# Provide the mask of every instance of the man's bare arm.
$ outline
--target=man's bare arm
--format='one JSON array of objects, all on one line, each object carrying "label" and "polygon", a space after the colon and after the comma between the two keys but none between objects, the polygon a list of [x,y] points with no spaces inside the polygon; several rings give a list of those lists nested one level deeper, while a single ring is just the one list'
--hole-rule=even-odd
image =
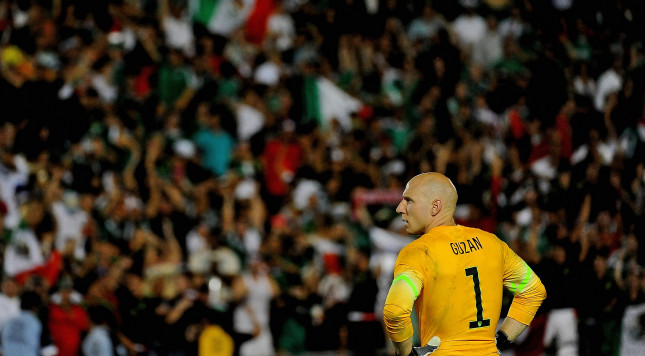
[{"label": "man's bare arm", "polygon": [[510,317],[506,317],[501,326],[499,330],[505,333],[509,341],[514,341],[528,326]]},{"label": "man's bare arm", "polygon": [[393,344],[396,352],[396,355],[401,356],[405,356],[409,355],[412,351],[413,343],[413,338],[411,337],[405,340],[406,341],[398,342],[392,341]]}]

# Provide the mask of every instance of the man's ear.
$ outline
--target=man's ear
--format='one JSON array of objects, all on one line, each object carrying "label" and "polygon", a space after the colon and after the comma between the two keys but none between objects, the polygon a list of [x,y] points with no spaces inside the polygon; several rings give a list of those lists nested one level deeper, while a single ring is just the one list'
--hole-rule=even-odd
[{"label": "man's ear", "polygon": [[436,199],[432,202],[431,209],[431,214],[433,217],[440,213],[440,212],[442,208],[442,204],[441,200],[437,199]]}]

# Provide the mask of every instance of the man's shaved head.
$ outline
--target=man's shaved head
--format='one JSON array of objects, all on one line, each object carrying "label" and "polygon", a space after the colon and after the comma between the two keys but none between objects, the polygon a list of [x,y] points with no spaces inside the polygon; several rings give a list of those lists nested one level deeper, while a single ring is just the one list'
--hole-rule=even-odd
[{"label": "man's shaved head", "polygon": [[406,222],[406,230],[411,234],[419,234],[426,233],[435,226],[444,225],[455,225],[453,216],[455,211],[458,195],[455,187],[451,180],[441,173],[430,172],[417,175],[409,181],[403,194],[403,198],[396,211],[402,215],[402,219]]},{"label": "man's shaved head", "polygon": [[419,188],[421,193],[431,200],[438,199],[443,202],[444,208],[454,212],[458,197],[457,191],[451,180],[441,173],[431,172],[420,174],[412,178],[409,183],[411,185],[413,184]]}]

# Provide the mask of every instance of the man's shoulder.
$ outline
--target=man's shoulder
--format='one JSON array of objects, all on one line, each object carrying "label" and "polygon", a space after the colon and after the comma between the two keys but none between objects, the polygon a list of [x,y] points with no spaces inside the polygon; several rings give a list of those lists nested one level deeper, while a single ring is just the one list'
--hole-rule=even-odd
[{"label": "man's shoulder", "polygon": [[36,326],[40,325],[40,321],[36,315],[32,313],[27,311],[21,310],[19,314],[9,320],[6,325],[12,325],[16,324],[23,325],[28,325],[32,324]]},{"label": "man's shoulder", "polygon": [[492,238],[493,239],[498,239],[498,238],[495,234],[479,228],[462,225],[457,225],[460,229],[461,227],[461,232],[466,234],[473,235],[480,237]]},{"label": "man's shoulder", "polygon": [[399,253],[399,258],[404,257],[412,257],[424,251],[428,251],[429,244],[422,238],[426,235],[423,235],[410,242],[401,249]]},{"label": "man's shoulder", "polygon": [[428,243],[429,239],[426,237],[430,236],[428,234],[424,234],[424,235],[419,236],[415,239],[403,247],[401,251],[408,251],[423,248],[423,247],[428,245]]},{"label": "man's shoulder", "polygon": [[428,240],[437,238],[442,236],[447,237],[458,235],[474,235],[492,237],[496,238],[496,235],[490,232],[477,228],[464,225],[458,224],[456,225],[442,225],[434,228],[428,232],[418,238],[417,240]]}]

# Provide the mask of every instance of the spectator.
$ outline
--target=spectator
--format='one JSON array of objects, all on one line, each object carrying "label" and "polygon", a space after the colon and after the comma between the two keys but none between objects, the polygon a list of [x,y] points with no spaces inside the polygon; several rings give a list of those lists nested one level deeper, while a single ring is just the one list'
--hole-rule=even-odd
[{"label": "spectator", "polygon": [[21,311],[19,315],[13,318],[6,323],[2,331],[2,354],[8,356],[16,356],[20,355],[29,356],[36,356],[41,354],[41,343],[42,324],[38,316],[39,309],[42,307],[42,299],[36,292],[30,291],[26,291],[21,294],[20,301],[20,305]]},{"label": "spectator", "polygon": [[269,16],[267,26],[267,32],[265,40],[264,47],[272,50],[276,50],[279,52],[285,52],[291,50],[295,41],[296,31],[295,24],[290,13],[285,9],[286,1],[281,0],[277,2],[274,12]]},{"label": "spectator", "polygon": [[302,161],[302,149],[299,143],[295,139],[295,124],[292,120],[287,120],[282,123],[281,132],[278,137],[268,142],[262,155],[265,173],[264,178],[265,200],[270,214],[277,212],[282,205],[284,200],[288,194],[296,173]]},{"label": "spectator", "polygon": [[167,58],[167,62],[160,68],[158,82],[159,80],[159,96],[161,103],[159,110],[163,113],[167,112],[174,108],[183,109],[194,93],[198,85],[197,80],[192,72],[191,68],[185,64],[182,52],[175,49],[170,49]]},{"label": "spectator", "polygon": [[101,306],[94,306],[89,308],[88,312],[91,325],[89,332],[85,337],[82,344],[83,355],[110,356],[114,355],[115,345],[111,333],[110,321],[111,315],[110,311],[106,308]]},{"label": "spectator", "polygon": [[608,272],[607,263],[607,248],[598,252],[593,260],[593,274],[584,284],[588,290],[584,292],[596,296],[592,300],[586,301],[580,309],[579,314],[580,322],[580,353],[587,355],[595,354],[599,351],[604,354],[608,354],[619,348],[619,335],[622,307],[619,303],[620,294],[616,282]]},{"label": "spectator", "polygon": [[66,254],[71,254],[76,260],[82,260],[86,257],[85,242],[86,236],[83,235],[83,229],[88,222],[89,218],[86,212],[80,208],[80,195],[74,191],[63,192],[62,198],[52,204],[52,212],[56,220],[56,238],[55,245],[56,249]]},{"label": "spectator", "polygon": [[146,292],[144,279],[132,270],[129,270],[124,273],[123,279],[115,293],[119,301],[119,314],[122,318],[119,329],[122,340],[128,340],[123,344],[133,352],[143,353],[143,350],[153,352],[162,348],[164,337],[158,331],[147,326],[152,325],[162,325],[165,310],[161,304],[161,297],[152,292]]},{"label": "spectator", "polygon": [[87,315],[84,309],[80,304],[82,301],[82,295],[73,290],[73,282],[69,276],[60,279],[59,286],[59,292],[52,295],[49,310],[48,318],[49,328],[54,345],[58,348],[58,356],[74,356],[78,355],[81,348],[81,344],[83,336],[89,329],[89,323]]},{"label": "spectator", "polygon": [[197,109],[197,119],[199,126],[192,139],[201,151],[201,160],[204,167],[210,170],[215,176],[221,176],[225,174],[229,168],[230,159],[235,143],[233,137],[226,131],[222,129],[221,120],[225,117],[221,114],[226,111],[226,108],[219,106],[209,106],[207,102],[202,102]]},{"label": "spectator", "polygon": [[407,33],[407,37],[413,42],[417,41],[425,43],[429,42],[433,36],[437,33],[439,28],[447,26],[446,22],[441,15],[437,13],[430,2],[427,2],[424,6],[419,17],[413,19],[408,28]]},{"label": "spectator", "polygon": [[589,64],[585,62],[578,62],[574,67],[575,72],[575,76],[573,82],[574,90],[576,94],[586,96],[592,98],[595,96],[596,90],[596,81],[590,76],[589,69]]},{"label": "spectator", "polygon": [[504,37],[501,36],[499,32],[498,20],[494,16],[490,15],[486,17],[486,23],[487,25],[483,39],[473,45],[472,56],[473,54],[472,62],[478,64],[487,69],[491,68],[503,55],[503,45]]},{"label": "spectator", "polygon": [[170,48],[181,50],[186,57],[192,57],[195,51],[194,47],[195,43],[187,1],[181,0],[165,0],[160,2],[160,13],[161,22],[166,42]]},{"label": "spectator", "polygon": [[577,325],[578,321],[575,309],[575,301],[578,289],[577,284],[581,280],[580,271],[581,267],[575,264],[576,256],[572,254],[572,246],[565,240],[558,240],[552,245],[549,256],[541,261],[536,272],[540,274],[545,282],[545,287],[550,292],[549,297],[545,303],[545,309],[549,311],[544,333],[544,344],[546,348],[550,348],[558,355],[577,355],[579,347],[579,337]]},{"label": "spectator", "polygon": [[177,284],[177,295],[173,298],[167,301],[167,313],[165,313],[165,320],[163,344],[162,348],[167,355],[174,355],[178,356],[194,354],[198,348],[198,333],[204,318],[208,316],[211,310],[208,304],[208,293],[205,293],[203,286],[196,282],[198,275],[187,273],[182,273],[176,280]]},{"label": "spectator", "polygon": [[452,23],[457,38],[457,42],[461,50],[468,56],[473,53],[473,47],[483,38],[487,28],[486,21],[482,16],[477,13],[477,1],[466,1],[464,7],[464,13],[459,15]]},{"label": "spectator", "polygon": [[620,350],[620,355],[628,355],[640,352],[645,346],[642,336],[643,332],[643,311],[645,305],[641,304],[637,304],[635,305],[631,305],[626,309],[624,318],[623,319]]},{"label": "spectator", "polygon": [[275,352],[272,333],[269,325],[270,305],[271,299],[277,296],[280,291],[278,286],[271,276],[267,274],[266,264],[260,260],[255,260],[250,262],[250,270],[238,278],[233,285],[233,299],[239,302],[234,312],[234,327],[236,331],[240,333],[253,334],[254,338],[242,344],[240,348],[240,356],[250,355],[260,354],[267,355],[273,355]]},{"label": "spectator", "polygon": [[374,354],[385,345],[379,342],[384,340],[383,330],[381,324],[377,319],[375,311],[378,288],[376,280],[369,268],[369,256],[367,252],[358,250],[351,260],[354,264],[351,270],[353,278],[352,282],[353,288],[347,302],[347,315],[348,323],[347,327],[348,349],[356,354],[364,353]]},{"label": "spectator", "polygon": [[500,21],[499,28],[500,35],[504,38],[511,36],[518,39],[528,31],[530,27],[526,20],[522,15],[520,7],[516,6],[512,6],[510,10],[510,15]]},{"label": "spectator", "polygon": [[7,322],[20,314],[20,288],[16,281],[12,278],[5,275],[2,280],[0,299],[0,334],[2,329]]},{"label": "spectator", "polygon": [[27,223],[24,228],[16,232],[10,244],[6,248],[4,256],[4,272],[11,276],[16,276],[17,274],[31,270],[45,263],[43,252],[43,248],[35,232],[35,228],[43,221],[45,213],[42,202],[37,199],[33,199],[25,204],[25,208],[30,212],[29,216],[25,217]]},{"label": "spectator", "polygon": [[610,94],[618,92],[623,87],[622,72],[622,63],[620,58],[615,58],[612,62],[610,67],[605,70],[597,79],[597,89],[594,98],[594,106],[596,110],[603,112],[607,103],[608,98]]}]

